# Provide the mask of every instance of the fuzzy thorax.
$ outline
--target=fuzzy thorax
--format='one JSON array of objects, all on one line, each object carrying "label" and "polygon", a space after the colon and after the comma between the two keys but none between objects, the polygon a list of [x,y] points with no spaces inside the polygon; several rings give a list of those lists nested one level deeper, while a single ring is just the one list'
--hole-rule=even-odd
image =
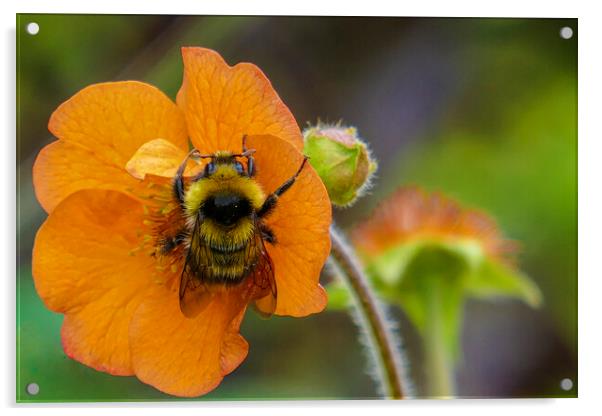
[{"label": "fuzzy thorax", "polygon": [[203,178],[191,184],[188,189],[185,195],[185,203],[187,215],[190,217],[195,215],[201,207],[202,203],[212,196],[230,193],[236,194],[248,199],[255,210],[260,208],[265,198],[265,194],[257,182],[253,179],[246,176],[241,176],[234,168],[231,164],[218,164],[214,173],[209,177]]}]

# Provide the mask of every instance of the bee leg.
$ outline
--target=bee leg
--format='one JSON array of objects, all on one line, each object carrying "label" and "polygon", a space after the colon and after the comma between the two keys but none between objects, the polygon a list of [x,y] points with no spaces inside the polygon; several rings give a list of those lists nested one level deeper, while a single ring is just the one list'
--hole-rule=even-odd
[{"label": "bee leg", "polygon": [[256,173],[256,167],[255,169],[254,159],[252,156],[252,152],[249,152],[249,149],[247,149],[246,144],[247,135],[245,134],[242,139],[242,145],[243,155],[247,154],[246,159],[247,157],[247,176],[250,177],[254,177]]},{"label": "bee leg", "polygon": [[286,181],[275,191],[267,197],[263,204],[257,212],[258,217],[262,218],[270,214],[277,204],[278,198],[292,186],[304,167],[306,163],[308,158],[304,156],[304,159],[296,173],[290,178]]},{"label": "bee leg", "polygon": [[183,209],[186,206],[184,200],[185,196],[184,181],[183,176],[185,168],[189,158],[199,152],[194,148],[186,157],[181,164],[178,169],[176,173],[173,186],[173,192],[175,197]]},{"label": "bee leg", "polygon": [[160,251],[162,255],[168,254],[177,248],[181,244],[185,241],[187,234],[185,230],[182,230],[172,237],[166,237],[160,240]]},{"label": "bee leg", "polygon": [[277,242],[276,237],[272,229],[267,226],[266,224],[260,223],[259,227],[261,234],[263,240],[273,245]]},{"label": "bee leg", "polygon": [[254,159],[252,156],[248,156],[247,159],[247,171],[248,177],[254,177],[256,173],[256,167],[255,169]]},{"label": "bee leg", "polygon": [[185,166],[185,161],[179,168],[176,174],[173,186],[174,195],[179,203],[183,207],[184,205],[184,191],[183,170],[183,166]]}]

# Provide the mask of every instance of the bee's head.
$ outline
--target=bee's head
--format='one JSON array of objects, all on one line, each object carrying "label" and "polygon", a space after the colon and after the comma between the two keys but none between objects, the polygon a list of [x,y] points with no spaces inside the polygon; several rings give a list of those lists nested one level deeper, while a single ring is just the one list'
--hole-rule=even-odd
[{"label": "bee's head", "polygon": [[202,176],[206,178],[226,179],[238,176],[246,176],[246,172],[245,168],[241,162],[237,160],[237,156],[229,152],[218,152],[213,155],[211,155],[210,160],[205,166],[204,171]]},{"label": "bee's head", "polygon": [[[197,158],[208,159],[202,172],[193,178],[184,196],[184,203],[187,211],[192,218],[201,208],[205,217],[214,219],[218,224],[230,225],[249,214],[249,209],[256,210],[261,206],[265,197],[259,185],[252,177],[254,172],[252,155],[255,151],[254,149],[246,150],[242,153],[235,153],[224,151],[220,151],[210,155],[196,155]],[[247,158],[245,165],[238,158]],[[225,217],[221,217],[222,213]]]},{"label": "bee's head", "polygon": [[248,169],[237,158],[243,157],[247,157],[247,166],[249,163],[249,156],[254,152],[254,148],[241,154],[233,154],[232,152],[224,151],[219,151],[211,155],[204,156],[204,155],[198,157],[211,159],[205,166],[203,173],[197,177],[197,180],[202,178],[229,179],[238,176],[250,176]]}]

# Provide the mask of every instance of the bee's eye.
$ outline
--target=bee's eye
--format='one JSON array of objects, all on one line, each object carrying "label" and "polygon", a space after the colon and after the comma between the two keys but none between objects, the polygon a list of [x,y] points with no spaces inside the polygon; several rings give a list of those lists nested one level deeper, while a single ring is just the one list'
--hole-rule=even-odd
[{"label": "bee's eye", "polygon": [[242,174],[244,171],[243,165],[239,162],[237,160],[234,164],[235,168],[237,172],[237,173]]},{"label": "bee's eye", "polygon": [[211,175],[215,172],[216,168],[215,164],[212,161],[205,166],[205,175]]}]

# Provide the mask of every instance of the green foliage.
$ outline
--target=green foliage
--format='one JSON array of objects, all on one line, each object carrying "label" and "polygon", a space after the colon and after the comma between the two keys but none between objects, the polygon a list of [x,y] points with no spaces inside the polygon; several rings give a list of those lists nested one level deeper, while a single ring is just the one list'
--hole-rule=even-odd
[{"label": "green foliage", "polygon": [[328,310],[343,310],[352,306],[351,301],[351,297],[348,289],[343,283],[339,281],[334,282],[330,283],[325,287],[327,291],[328,297],[328,302],[327,306]]},{"label": "green foliage", "polygon": [[488,299],[502,297],[511,297],[518,298],[522,300],[532,307],[539,307],[542,302],[542,293],[533,281],[520,271],[512,268],[502,263],[486,259],[480,266],[478,272],[469,274],[465,286],[466,290],[469,295],[484,299]]}]

